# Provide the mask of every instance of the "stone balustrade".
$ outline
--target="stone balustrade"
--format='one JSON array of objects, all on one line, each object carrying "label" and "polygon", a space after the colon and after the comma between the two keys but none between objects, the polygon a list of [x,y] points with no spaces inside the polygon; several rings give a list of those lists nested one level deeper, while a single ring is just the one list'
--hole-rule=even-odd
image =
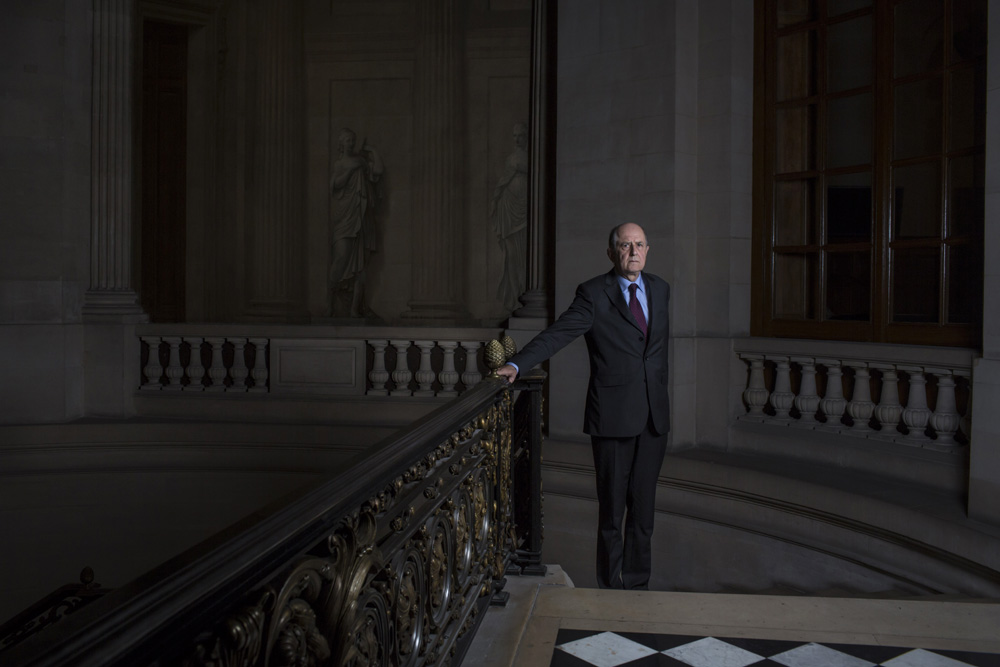
[{"label": "stone balustrade", "polygon": [[939,450],[954,450],[968,443],[971,430],[971,381],[974,351],[966,349],[783,339],[748,338],[737,340],[733,349],[748,368],[748,379],[742,395],[743,409],[738,419],[801,428],[815,429]]},{"label": "stone balustrade", "polygon": [[266,325],[155,325],[141,325],[137,331],[141,344],[139,391],[143,392],[266,393],[292,394],[453,397],[478,383],[486,372],[482,351],[485,344],[503,333],[498,329],[470,328],[375,327],[318,327]]},{"label": "stone balustrade", "polygon": [[235,392],[267,393],[268,389],[268,353],[269,339],[265,337],[230,336],[146,335],[140,335],[142,354],[142,375],[139,387],[140,391]]}]

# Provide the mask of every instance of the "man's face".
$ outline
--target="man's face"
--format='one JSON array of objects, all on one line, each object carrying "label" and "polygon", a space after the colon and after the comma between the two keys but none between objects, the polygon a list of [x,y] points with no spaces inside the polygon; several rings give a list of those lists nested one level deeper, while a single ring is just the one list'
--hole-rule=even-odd
[{"label": "man's face", "polygon": [[640,226],[632,223],[628,223],[620,227],[618,231],[616,247],[608,249],[608,255],[614,264],[616,273],[632,281],[636,280],[644,267],[648,250],[645,234]]}]

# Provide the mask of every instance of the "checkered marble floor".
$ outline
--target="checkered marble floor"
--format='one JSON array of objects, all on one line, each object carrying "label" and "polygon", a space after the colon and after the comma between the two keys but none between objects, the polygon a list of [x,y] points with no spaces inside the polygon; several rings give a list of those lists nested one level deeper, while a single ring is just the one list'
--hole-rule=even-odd
[{"label": "checkered marble floor", "polygon": [[1000,655],[994,654],[893,647],[732,638],[698,637],[691,636],[561,629],[558,633],[550,667],[617,667],[621,665],[632,667],[676,666],[699,667],[739,667],[777,665],[788,667],[966,667],[1000,667]]}]

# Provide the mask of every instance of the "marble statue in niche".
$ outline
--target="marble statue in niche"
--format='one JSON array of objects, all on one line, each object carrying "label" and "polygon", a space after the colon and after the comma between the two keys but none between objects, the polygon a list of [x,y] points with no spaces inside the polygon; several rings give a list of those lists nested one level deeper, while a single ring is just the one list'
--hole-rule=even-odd
[{"label": "marble statue in niche", "polygon": [[514,123],[512,132],[514,144],[512,152],[506,158],[503,172],[495,188],[489,210],[493,228],[504,255],[503,273],[498,287],[497,296],[507,312],[513,312],[519,305],[518,298],[525,292],[526,274],[527,213],[529,158],[527,149],[528,139],[528,128],[524,122]]},{"label": "marble statue in niche", "polygon": [[362,140],[360,148],[356,148],[357,139],[354,131],[344,127],[338,137],[338,159],[334,162],[330,186],[331,204],[329,288],[331,316],[336,317],[366,318],[374,316],[365,299],[366,268],[370,256],[376,249],[376,213],[380,196],[378,184],[385,167],[376,149]]}]

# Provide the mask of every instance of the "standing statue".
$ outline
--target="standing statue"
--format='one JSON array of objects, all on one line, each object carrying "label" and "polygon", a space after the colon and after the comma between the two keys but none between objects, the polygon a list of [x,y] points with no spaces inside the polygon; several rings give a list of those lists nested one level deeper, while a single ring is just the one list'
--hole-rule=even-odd
[{"label": "standing statue", "polygon": [[[365,301],[365,270],[369,256],[376,249],[375,218],[378,196],[376,185],[383,172],[383,163],[375,148],[363,141],[360,149],[356,152],[356,135],[352,130],[344,128],[338,138],[339,157],[334,164],[331,182],[331,259],[329,277],[331,312],[332,316],[341,316],[347,311],[351,317],[366,317],[372,315]],[[342,304],[348,297],[350,301],[349,309]]]},{"label": "standing statue", "polygon": [[495,188],[489,211],[494,230],[504,254],[503,274],[498,288],[497,297],[503,304],[506,311],[513,312],[519,305],[518,297],[525,292],[526,275],[527,210],[529,158],[527,150],[528,130],[526,123],[518,122],[513,125],[514,148],[505,161],[504,171]]}]

